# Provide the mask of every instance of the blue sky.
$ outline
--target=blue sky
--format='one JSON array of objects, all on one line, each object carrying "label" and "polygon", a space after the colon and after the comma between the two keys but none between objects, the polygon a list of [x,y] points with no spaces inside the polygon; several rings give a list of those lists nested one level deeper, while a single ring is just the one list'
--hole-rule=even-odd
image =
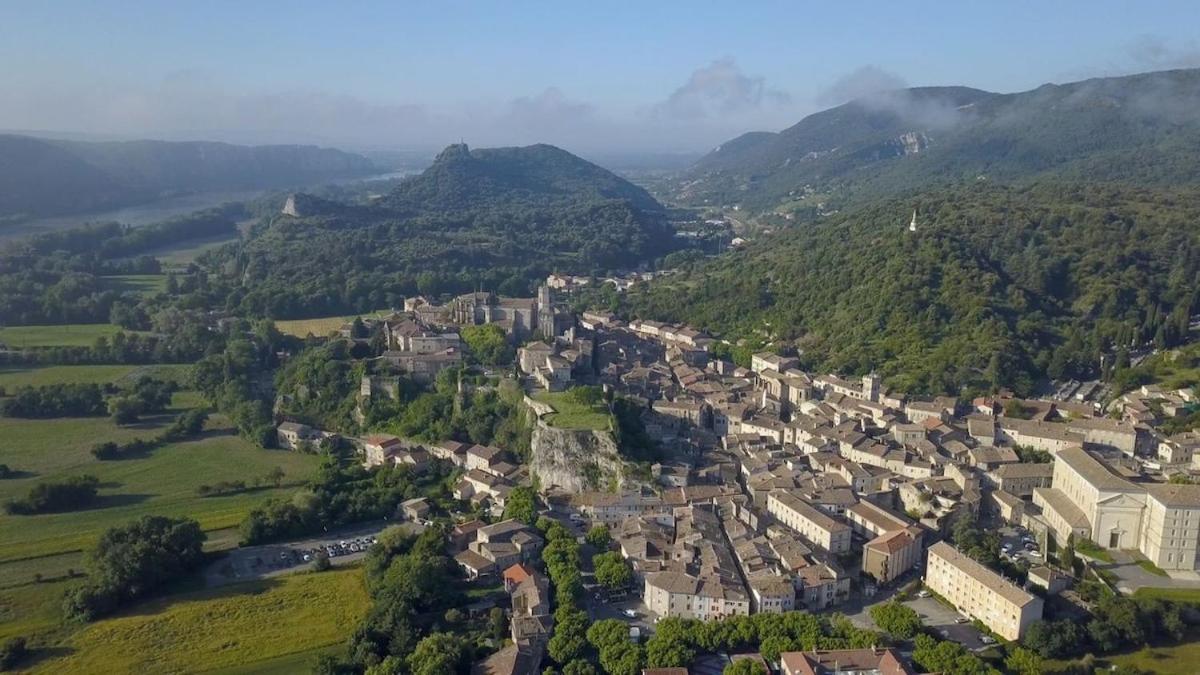
[{"label": "blue sky", "polygon": [[1200,2],[829,3],[577,2],[84,2],[44,1],[0,4],[0,128],[65,131],[126,137],[209,138],[242,142],[312,142],[349,147],[436,147],[461,137],[478,146],[549,141],[578,150],[700,151],[743,131],[781,128],[854,94],[882,86],[961,84],[998,91],[1021,91],[1043,83],[1174,67],[1200,66]]}]

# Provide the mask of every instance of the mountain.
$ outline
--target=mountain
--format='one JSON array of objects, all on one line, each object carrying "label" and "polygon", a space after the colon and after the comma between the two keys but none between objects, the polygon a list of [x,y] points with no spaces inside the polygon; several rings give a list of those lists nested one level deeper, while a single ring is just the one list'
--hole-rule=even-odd
[{"label": "mountain", "polygon": [[691,203],[740,204],[754,212],[804,206],[805,193],[839,206],[855,200],[969,181],[1026,182],[1054,178],[1180,185],[1200,180],[1200,116],[1194,113],[1200,103],[1200,70],[1193,69],[1094,79],[1062,85],[1048,84],[1025,93],[999,94],[963,87],[925,87],[882,93],[819,112],[778,133],[753,132],[727,142],[698,161],[680,180],[676,196]]},{"label": "mountain", "polygon": [[461,144],[446,148],[423,173],[401,181],[394,190],[366,204],[349,205],[297,194],[284,207],[294,215],[282,214],[253,230],[248,240],[213,255],[211,263],[224,270],[236,270],[245,293],[239,300],[244,310],[277,317],[316,316],[396,306],[402,296],[467,292],[480,287],[507,295],[529,295],[536,281],[555,271],[584,274],[629,267],[672,251],[676,241],[662,206],[644,190],[606,170],[550,145],[472,150]]},{"label": "mountain", "polygon": [[381,206],[399,211],[416,210],[432,211],[469,208],[474,205],[523,204],[551,205],[586,200],[622,200],[639,209],[648,211],[661,210],[661,206],[648,192],[607,170],[551,145],[470,150],[465,144],[455,144],[442,151],[431,166],[419,175],[404,181],[381,202]]},{"label": "mountain", "polygon": [[178,193],[302,186],[338,178],[369,175],[377,169],[363,157],[331,149],[308,146],[242,146],[209,142],[167,142],[157,141],[89,142],[45,139],[13,135],[0,135],[0,217],[70,214],[141,203]]},{"label": "mountain", "polygon": [[[979,184],[923,191],[918,198],[880,198],[806,225],[783,228],[739,250],[695,265],[628,294],[622,311],[633,317],[687,322],[731,340],[739,357],[764,346],[798,347],[805,367],[854,375],[877,369],[889,384],[909,393],[958,393],[1007,386],[1028,394],[1041,377],[1096,377],[1104,354],[1106,369],[1129,360],[1124,350],[1171,347],[1188,340],[1188,320],[1200,307],[1200,188],[1153,188],[1048,182],[1024,187]],[[913,208],[919,208],[915,233],[908,228]]]}]

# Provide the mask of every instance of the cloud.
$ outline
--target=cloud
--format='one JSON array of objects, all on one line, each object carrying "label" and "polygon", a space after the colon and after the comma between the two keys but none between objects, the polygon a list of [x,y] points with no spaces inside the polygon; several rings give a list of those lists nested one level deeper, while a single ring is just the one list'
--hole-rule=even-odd
[{"label": "cloud", "polygon": [[903,78],[876,65],[866,65],[840,77],[827,87],[819,92],[815,99],[818,104],[825,106],[837,106],[852,100],[906,88],[907,84]]},{"label": "cloud", "polygon": [[744,74],[732,58],[722,58],[692,72],[687,82],[670,94],[666,100],[653,107],[654,113],[658,116],[676,119],[691,120],[721,117],[758,109],[768,106],[782,106],[791,103],[791,98],[787,93],[767,87],[763,77],[754,77]]}]

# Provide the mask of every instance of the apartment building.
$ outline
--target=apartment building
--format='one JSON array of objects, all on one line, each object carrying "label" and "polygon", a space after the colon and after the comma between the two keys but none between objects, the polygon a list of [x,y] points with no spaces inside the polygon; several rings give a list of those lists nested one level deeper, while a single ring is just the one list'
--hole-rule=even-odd
[{"label": "apartment building", "polygon": [[746,594],[715,576],[698,577],[685,572],[670,570],[646,575],[643,599],[648,609],[659,617],[675,617],[710,621],[736,615],[750,615],[750,602]]},{"label": "apartment building", "polygon": [[1142,529],[1141,552],[1152,562],[1162,569],[1173,570],[1191,570],[1196,568],[1198,544],[1200,537],[1200,485],[1155,484],[1146,486],[1147,497]]},{"label": "apartment building", "polygon": [[862,571],[875,579],[877,583],[886,584],[918,565],[922,556],[923,532],[921,528],[902,516],[867,501],[862,501],[846,509],[845,515],[853,530],[870,540],[863,546]]},{"label": "apartment building", "polygon": [[849,525],[822,511],[793,493],[783,490],[775,490],[768,494],[767,511],[785,525],[798,533],[811,543],[835,555],[847,552],[850,548],[852,531]]},{"label": "apartment building", "polygon": [[939,542],[929,548],[925,582],[929,589],[945,598],[961,612],[982,622],[995,633],[1008,640],[1020,640],[1028,626],[1041,618],[1044,604],[1042,599],[1026,592],[1003,577],[944,542]]}]

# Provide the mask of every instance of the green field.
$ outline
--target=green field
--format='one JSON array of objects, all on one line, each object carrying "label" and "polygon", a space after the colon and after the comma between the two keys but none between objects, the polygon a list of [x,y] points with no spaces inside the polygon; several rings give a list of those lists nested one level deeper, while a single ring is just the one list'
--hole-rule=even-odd
[{"label": "green field", "polygon": [[546,416],[546,422],[552,426],[564,429],[581,430],[610,430],[612,426],[612,419],[606,405],[602,403],[592,406],[577,403],[569,396],[569,392],[547,392],[543,391],[532,395],[535,400],[552,406],[556,412]]},{"label": "green field", "polygon": [[197,672],[214,670],[226,672],[308,672],[312,658],[324,648],[343,642],[365,614],[369,602],[358,567],[315,574],[303,574],[176,595],[137,605],[126,612],[83,628],[59,645],[68,654],[35,664],[32,672],[59,673]]},{"label": "green field", "polygon": [[157,364],[140,366],[134,365],[76,365],[54,366],[0,366],[0,387],[10,390],[23,386],[39,386],[68,383],[85,383],[104,384],[128,379],[132,380],[143,375],[164,379],[172,379],[183,384],[190,369],[190,365],[163,365]]},{"label": "green field", "polygon": [[[87,549],[104,529],[148,514],[196,518],[207,531],[236,526],[251,508],[272,496],[290,493],[293,484],[308,477],[316,462],[315,456],[279,450],[264,450],[237,436],[224,419],[215,415],[202,437],[161,447],[143,458],[100,462],[88,452],[97,443],[108,440],[121,441],[154,437],[174,416],[167,413],[130,427],[118,428],[106,418],[80,418],[37,420],[0,418],[0,462],[23,474],[18,478],[0,481],[0,501],[23,496],[37,482],[87,473],[101,479],[99,506],[69,513],[24,516],[0,515],[0,563]],[[285,470],[284,486],[204,499],[196,494],[197,485],[236,480],[251,481],[278,466]],[[194,393],[177,393],[175,403],[181,409],[195,401]]]},{"label": "green field", "polygon": [[[324,337],[337,330],[344,324],[353,320],[355,315],[344,316],[324,317],[319,318],[275,321],[275,325],[280,332],[285,334],[303,338],[311,334],[316,337]],[[391,310],[384,309],[360,315],[366,317],[372,316],[381,317],[390,314]]]},{"label": "green field", "polygon": [[228,243],[238,241],[238,235],[219,235],[212,237],[196,239],[190,239],[173,246],[157,250],[148,254],[157,257],[164,266],[171,267],[184,267],[196,260],[202,253]]},{"label": "green field", "polygon": [[110,338],[124,329],[112,324],[65,324],[56,325],[15,326],[0,328],[0,343],[14,349],[22,349],[36,347],[91,347],[99,337]]},{"label": "green field", "polygon": [[50,583],[32,584],[0,590],[0,641],[13,637],[25,637],[35,644],[45,644],[54,642],[64,637],[71,631],[71,627],[63,625],[63,617],[61,613],[62,598],[65,591],[79,581],[62,581]]},{"label": "green field", "polygon": [[141,275],[117,275],[100,277],[102,287],[106,290],[112,290],[120,293],[131,292],[146,296],[150,296],[165,292],[167,277],[163,274],[145,274]]},{"label": "green field", "polygon": [[1137,598],[1149,598],[1173,601],[1183,603],[1200,604],[1200,588],[1158,588],[1144,587],[1136,590],[1133,595]]}]

